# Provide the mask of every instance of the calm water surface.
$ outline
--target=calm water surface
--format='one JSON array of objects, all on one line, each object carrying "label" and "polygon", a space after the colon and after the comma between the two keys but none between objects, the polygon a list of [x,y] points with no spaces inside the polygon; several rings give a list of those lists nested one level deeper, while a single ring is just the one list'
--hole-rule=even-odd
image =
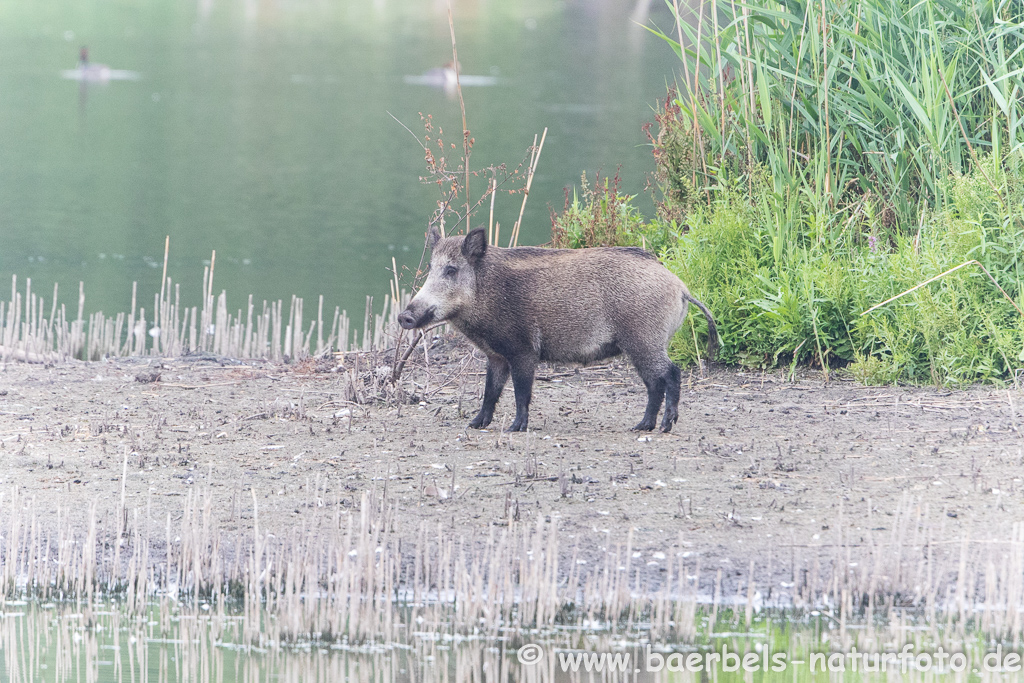
[{"label": "calm water surface", "polygon": [[[977,637],[942,638],[934,629],[907,628],[892,642],[893,633],[886,626],[868,636],[863,627],[850,626],[838,646],[840,627],[834,620],[811,618],[788,624],[759,615],[749,629],[724,619],[718,622],[714,637],[706,634],[706,617],[697,644],[648,643],[642,630],[626,633],[590,632],[569,626],[496,639],[460,634],[429,624],[412,628],[403,642],[350,645],[347,641],[282,641],[269,634],[276,617],[226,613],[205,603],[198,610],[165,600],[153,603],[147,612],[130,616],[119,603],[74,604],[8,601],[0,618],[0,679],[14,683],[168,683],[174,681],[229,683],[276,681],[293,683],[577,683],[581,681],[620,681],[624,683],[697,683],[710,680],[725,683],[835,681],[878,683],[900,680],[909,682],[1011,680],[997,663],[1016,650],[1008,645],[998,648]],[[589,673],[579,656],[584,652],[617,657],[616,672],[593,670],[598,664],[592,658]],[[947,657],[940,666],[933,657],[940,651],[961,653],[959,661]],[[696,653],[699,664],[678,664]],[[520,647],[532,655],[520,662]],[[883,672],[881,653],[889,653]],[[900,651],[907,652],[905,660],[895,659]],[[741,657],[749,657],[743,670]]]},{"label": "calm water surface", "polygon": [[[391,258],[415,266],[438,191],[419,182],[424,156],[415,139],[388,115],[388,111],[422,137],[420,113],[431,114],[447,140],[458,142],[461,126],[458,103],[439,89],[406,81],[451,59],[446,3],[420,0],[327,1],[299,0],[62,0],[32,2],[0,1],[0,282],[32,277],[34,291],[48,292],[59,282],[62,300],[76,307],[78,282],[85,281],[86,311],[128,311],[133,281],[138,281],[140,303],[158,292],[165,236],[170,235],[170,277],[182,284],[183,303],[199,303],[204,262],[217,250],[215,290],[227,289],[230,307],[242,307],[250,293],[258,300],[303,296],[308,310],[323,293],[328,311],[339,305],[361,315],[366,295],[387,293]],[[624,190],[639,193],[653,164],[641,127],[680,66],[670,49],[631,20],[634,2],[607,0],[494,2],[454,2],[460,63],[465,74],[495,78],[494,85],[465,88],[468,123],[476,142],[471,165],[519,164],[537,132],[550,128],[522,228],[521,244],[549,240],[549,207],[561,208],[564,188],[578,183],[581,171],[622,172]],[[85,84],[61,77],[62,70],[74,69],[81,46],[88,46],[92,62],[137,73],[138,79]],[[496,216],[506,236],[519,211],[519,196],[498,198]],[[672,22],[663,3],[651,2],[649,20],[668,30]],[[639,203],[651,214],[649,197]]]}]

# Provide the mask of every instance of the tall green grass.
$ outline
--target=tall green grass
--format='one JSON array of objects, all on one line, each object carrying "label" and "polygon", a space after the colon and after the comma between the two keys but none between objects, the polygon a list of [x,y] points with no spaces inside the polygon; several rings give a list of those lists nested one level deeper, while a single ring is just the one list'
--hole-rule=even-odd
[{"label": "tall green grass", "polygon": [[[1024,231],[1019,220],[1024,216],[1024,176],[1003,172],[995,161],[985,160],[985,169],[942,181],[948,202],[942,211],[925,213],[918,233],[878,236],[868,233],[863,244],[848,240],[840,246],[813,243],[797,246],[777,262],[771,226],[766,227],[759,206],[746,192],[730,191],[690,213],[690,229],[662,258],[715,312],[723,342],[719,357],[725,361],[759,368],[802,362],[827,369],[848,365],[859,379],[869,382],[920,381],[942,384],[1011,380],[1024,364],[1024,318],[1002,291],[1022,305],[1020,261],[1024,248]],[[687,329],[674,340],[672,354],[684,363],[696,359],[693,336]],[[867,314],[868,309],[972,259],[982,265],[969,264]],[[1007,194],[998,198],[987,179],[997,180]],[[1018,207],[1011,215],[1004,214],[1002,201]],[[755,184],[754,196],[765,191]]]},{"label": "tall green grass", "polygon": [[743,2],[702,0],[696,30],[682,20],[675,38],[655,30],[683,59],[683,81],[679,87],[677,127],[665,133],[664,147],[675,147],[676,178],[687,178],[694,191],[706,198],[730,187],[754,186],[753,175],[763,169],[772,182],[762,198],[774,229],[778,256],[798,237],[825,239],[841,232],[840,214],[853,213],[873,217],[885,227],[915,228],[923,210],[945,206],[944,177],[968,172],[983,152],[999,159],[1024,146],[1020,100],[1024,87],[1024,5],[1018,1],[969,0],[965,4],[943,0],[795,0]]},{"label": "tall green grass", "polygon": [[[656,252],[715,313],[723,341],[721,359],[757,368],[808,363],[827,370],[847,365],[862,380],[872,382],[920,381],[941,384],[1015,380],[1024,363],[1024,38],[1024,2],[920,0],[702,0],[695,19],[668,32],[652,29],[680,55],[683,74],[648,129],[656,164],[658,217],[645,221],[607,187],[587,188],[553,222],[555,238],[569,246],[642,243]],[[671,350],[678,361],[694,360],[704,324],[694,318],[678,335]],[[675,16],[680,20],[677,0],[668,0]]]},{"label": "tall green grass", "polygon": [[[660,219],[680,221],[690,231],[667,256],[670,266],[711,301],[725,338],[724,359],[756,366],[806,362],[825,368],[850,363],[856,375],[869,382],[926,381],[942,384],[1009,379],[1024,363],[1021,256],[1024,245],[1021,174],[1024,151],[1024,4],[1018,2],[918,0],[784,0],[702,4],[696,32],[680,21],[676,40],[659,32],[683,60],[684,82],[659,114],[655,151],[663,197]],[[971,259],[976,261],[865,315],[870,308]],[[674,351],[683,359],[691,354],[692,336],[681,335]]]}]

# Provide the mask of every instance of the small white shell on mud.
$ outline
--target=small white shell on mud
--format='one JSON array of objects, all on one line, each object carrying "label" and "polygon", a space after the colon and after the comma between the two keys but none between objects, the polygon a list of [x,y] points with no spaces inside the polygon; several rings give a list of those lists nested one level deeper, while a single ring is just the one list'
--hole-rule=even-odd
[{"label": "small white shell on mud", "polygon": [[448,498],[448,492],[444,488],[440,488],[432,484],[428,484],[424,489],[424,495],[430,497],[435,497],[443,500]]}]

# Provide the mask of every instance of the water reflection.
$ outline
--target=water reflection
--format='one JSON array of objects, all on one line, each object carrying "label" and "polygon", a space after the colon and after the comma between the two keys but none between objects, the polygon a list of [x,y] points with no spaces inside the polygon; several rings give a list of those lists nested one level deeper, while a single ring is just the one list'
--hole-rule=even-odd
[{"label": "water reflection", "polygon": [[120,80],[129,81],[139,80],[142,76],[137,72],[129,70],[113,69],[106,64],[93,62],[90,60],[88,47],[84,46],[80,49],[79,60],[75,69],[61,71],[62,78],[79,82],[79,108],[80,114],[84,115],[90,87],[98,85],[105,86],[111,82]]},{"label": "water reflection", "polygon": [[[632,639],[570,628],[493,638],[448,636],[443,633],[410,630],[397,642],[351,647],[347,643],[289,642],[272,639],[274,616],[228,613],[204,603],[193,609],[165,599],[152,603],[147,613],[131,617],[118,603],[98,603],[91,609],[81,604],[7,602],[0,618],[0,678],[11,683],[51,682],[163,683],[169,681],[216,683],[273,680],[298,683],[314,682],[485,683],[509,682],[550,683],[593,680],[666,682],[688,681],[815,680],[824,673],[843,680],[867,681],[898,680],[923,681],[950,674],[950,680],[966,679],[972,668],[986,671],[1013,659],[1009,649],[994,654],[969,641],[943,649],[918,636],[903,650],[891,645],[884,656],[858,654],[849,643],[840,651],[828,650],[827,628],[819,633],[820,624],[807,623],[792,630],[766,620],[749,633],[723,633],[701,647],[646,643],[641,636]],[[871,663],[887,659],[887,671]],[[955,652],[959,655],[943,657],[936,652]]]},{"label": "water reflection", "polygon": [[66,79],[79,81],[83,83],[107,83],[114,80],[138,80],[141,75],[137,72],[128,70],[114,69],[105,64],[90,61],[88,48],[84,46],[80,50],[79,60],[75,69],[62,71],[61,76]]},{"label": "water reflection", "polygon": [[[203,260],[218,252],[217,288],[228,291],[230,308],[296,296],[360,314],[370,293],[377,306],[389,287],[392,254],[400,267],[416,267],[426,224],[437,202],[435,186],[422,184],[423,151],[388,113],[421,135],[419,112],[429,115],[457,143],[462,127],[461,107],[444,93],[452,74],[442,66],[452,55],[446,3],[415,0],[354,1],[155,0],[128,5],[97,0],[55,0],[49,3],[19,3],[0,26],[0,147],[5,163],[0,166],[0,276],[27,278],[48,291],[59,281],[61,302],[76,310],[78,282],[85,281],[85,313],[127,311],[136,280],[140,302],[160,291],[160,273],[146,259],[160,261],[165,236],[171,235],[170,275],[183,282],[182,303],[200,304]],[[670,48],[629,19],[634,12],[667,30],[673,21],[665,3],[624,0],[495,3],[455,0],[453,8],[468,126],[475,141],[471,167],[520,163],[536,133],[550,130],[523,220],[521,243],[542,244],[550,239],[549,209],[563,206],[565,187],[579,182],[581,172],[622,168],[623,192],[640,193],[653,163],[641,128],[680,63]],[[495,221],[509,227],[518,219],[519,197],[501,196],[495,205]],[[73,68],[82,44],[90,46],[88,66]],[[88,125],[83,125],[79,104],[87,97]],[[641,193],[638,203],[653,212],[651,200]],[[100,258],[112,252],[126,255],[122,261]],[[482,180],[471,187],[477,197],[484,189]]]},{"label": "water reflection", "polygon": [[449,62],[442,67],[432,68],[417,76],[409,75],[404,76],[405,84],[427,86],[441,89],[450,97],[456,96],[458,86],[469,87],[494,86],[499,80],[494,76],[487,76],[457,73],[453,62]]}]

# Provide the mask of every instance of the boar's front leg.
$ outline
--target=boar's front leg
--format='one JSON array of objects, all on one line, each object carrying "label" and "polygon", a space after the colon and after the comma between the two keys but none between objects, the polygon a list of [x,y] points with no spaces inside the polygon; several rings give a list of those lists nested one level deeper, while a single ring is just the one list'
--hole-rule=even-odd
[{"label": "boar's front leg", "polygon": [[531,356],[520,356],[512,359],[510,363],[516,403],[516,416],[508,432],[527,431],[529,406],[532,396],[532,387],[534,382],[537,359]]},{"label": "boar's front leg", "polygon": [[482,406],[479,412],[470,423],[469,427],[479,429],[485,428],[491,423],[496,404],[508,379],[510,371],[509,365],[503,357],[494,355],[488,357],[484,397]]}]

